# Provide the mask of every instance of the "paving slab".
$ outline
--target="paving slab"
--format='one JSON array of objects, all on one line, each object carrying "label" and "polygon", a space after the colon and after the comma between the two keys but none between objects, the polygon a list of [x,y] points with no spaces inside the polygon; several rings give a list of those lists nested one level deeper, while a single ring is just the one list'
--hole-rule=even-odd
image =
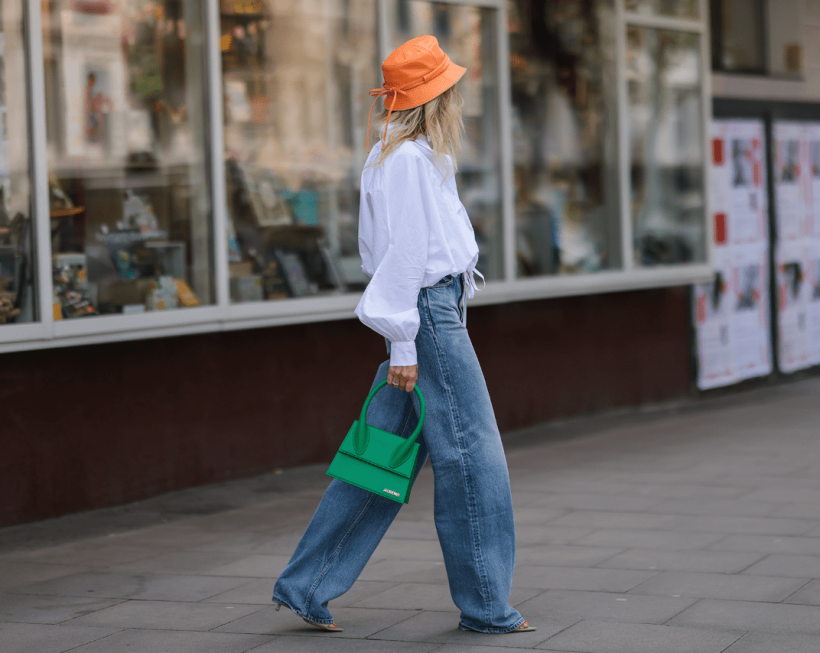
[{"label": "paving slab", "polygon": [[806,585],[807,580],[801,579],[713,573],[681,572],[661,572],[631,590],[631,594],[644,594],[662,596],[772,602],[781,602]]},{"label": "paving slab", "polygon": [[776,633],[766,633],[752,632],[746,634],[723,653],[817,653],[820,649],[820,636],[800,634],[796,635]]},{"label": "paving slab", "polygon": [[278,612],[273,608],[266,608],[215,629],[218,632],[276,635],[296,635],[306,637],[329,637],[348,639],[361,639],[369,637],[419,613],[413,610],[345,608],[333,609],[332,614],[335,621],[345,631],[338,633],[329,633],[306,623],[285,606]]},{"label": "paving slab", "polygon": [[90,598],[43,596],[0,594],[0,621],[46,624],[57,624],[119,604],[118,600]]},{"label": "paving slab", "polygon": [[0,637],[3,653],[62,653],[87,643],[104,638],[119,632],[119,629],[86,627],[69,625],[58,626],[54,625],[42,625],[23,623],[7,623],[0,621]]},{"label": "paving slab", "polygon": [[784,602],[788,603],[810,605],[820,606],[820,580],[813,580],[806,584],[796,592],[787,598]]},{"label": "paving slab", "polygon": [[740,601],[729,601],[705,599],[673,618],[669,623],[673,625],[721,628],[742,631],[782,631],[815,635],[820,635],[820,607],[810,606]]},{"label": "paving slab", "polygon": [[802,535],[814,529],[817,525],[815,521],[800,519],[776,518],[759,518],[738,516],[680,515],[675,522],[675,530],[698,532],[733,534],[793,535]]},{"label": "paving slab", "polygon": [[55,560],[53,564],[34,563],[22,561],[17,558],[10,556],[5,560],[0,559],[0,592],[10,590],[39,582],[70,575],[85,571],[90,571],[90,567],[71,565],[64,565]]},{"label": "paving slab", "polygon": [[701,549],[725,539],[725,535],[709,533],[691,533],[675,531],[650,530],[608,529],[601,529],[578,538],[572,544],[618,547],[625,549],[639,548],[644,549],[693,550]]},{"label": "paving slab", "polygon": [[201,573],[214,576],[261,578],[277,578],[290,560],[290,555],[272,555],[256,554],[239,559],[227,564],[205,570]]},{"label": "paving slab", "polygon": [[615,623],[588,621],[584,620],[568,629],[548,639],[537,647],[560,651],[588,653],[720,653],[740,638],[745,633],[694,628],[628,623]]},{"label": "paving slab", "polygon": [[777,536],[767,535],[730,535],[709,546],[710,550],[719,550],[763,553],[768,554],[813,555],[820,555],[820,543],[813,537]]},{"label": "paving slab", "polygon": [[608,568],[653,570],[666,571],[698,571],[707,572],[738,573],[748,568],[764,556],[756,553],[709,551],[669,551],[654,549],[632,549],[601,562],[599,566]]},{"label": "paving slab", "polygon": [[188,575],[158,575],[131,573],[94,571],[64,577],[19,588],[11,592],[28,594],[83,597],[181,601],[200,601],[240,586],[248,582],[247,578],[223,578]]},{"label": "paving slab", "polygon": [[518,565],[516,569],[513,584],[513,588],[538,588],[543,590],[556,589],[597,591],[612,592],[626,592],[654,576],[656,572],[594,568],[552,567],[529,565]]},{"label": "paving slab", "polygon": [[[108,567],[112,572],[128,572],[181,574],[202,573],[215,568],[226,565],[244,557],[231,552],[213,552],[182,550],[176,550],[170,552]],[[178,542],[177,547],[182,549]]]},{"label": "paving slab", "polygon": [[326,634],[322,638],[316,637],[304,637],[288,636],[275,638],[269,643],[254,649],[252,653],[429,653],[439,650],[439,646],[421,643],[389,642],[366,640],[341,639],[336,635]]},{"label": "paving slab", "polygon": [[112,635],[72,650],[72,653],[233,653],[244,653],[262,645],[270,642],[275,638],[257,635],[210,633],[140,629],[138,630],[124,630]]},{"label": "paving slab", "polygon": [[817,555],[813,556],[772,554],[745,570],[744,573],[760,575],[782,576],[804,578],[820,578],[820,550]]},{"label": "paving slab", "polygon": [[78,625],[109,627],[167,630],[204,631],[213,629],[260,610],[259,606],[238,604],[229,606],[221,604],[187,603],[183,602],[130,600],[76,619],[72,622]]},{"label": "paving slab", "polygon": [[553,635],[574,624],[578,620],[568,619],[544,618],[532,623],[538,629],[534,632],[502,634],[490,634],[459,630],[458,625],[458,614],[424,611],[417,614],[411,618],[400,622],[374,635],[370,639],[412,642],[425,642],[441,644],[454,644],[471,647],[482,653],[490,653],[485,647],[498,647],[508,651],[512,648],[531,648]]},{"label": "paving slab", "polygon": [[540,618],[580,619],[658,624],[664,623],[694,604],[695,600],[687,598],[666,598],[613,593],[560,590],[549,590],[516,607],[527,620],[535,623]]}]

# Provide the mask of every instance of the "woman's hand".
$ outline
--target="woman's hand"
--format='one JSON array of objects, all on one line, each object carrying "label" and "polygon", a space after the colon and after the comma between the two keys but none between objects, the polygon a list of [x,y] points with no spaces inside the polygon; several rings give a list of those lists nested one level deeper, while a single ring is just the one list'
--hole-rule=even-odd
[{"label": "woman's hand", "polygon": [[390,386],[408,392],[413,392],[418,377],[418,365],[412,366],[390,366],[388,374],[387,381]]}]

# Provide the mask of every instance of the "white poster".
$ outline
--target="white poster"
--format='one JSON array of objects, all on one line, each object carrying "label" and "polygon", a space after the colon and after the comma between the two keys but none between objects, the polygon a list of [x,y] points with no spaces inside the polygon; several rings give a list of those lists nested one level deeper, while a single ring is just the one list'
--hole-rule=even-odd
[{"label": "white poster", "polygon": [[806,255],[804,243],[795,240],[779,243],[777,253],[777,276],[779,319],[779,365],[782,372],[792,372],[812,366],[808,318],[808,303],[809,286],[806,282]]},{"label": "white poster", "polygon": [[694,286],[694,314],[698,353],[698,388],[705,389],[727,385],[749,378],[769,374],[772,369],[771,341],[770,334],[768,203],[766,187],[764,125],[762,121],[746,120],[722,120],[712,122],[712,139],[711,194],[714,225],[715,277],[711,283]]},{"label": "white poster", "polygon": [[784,122],[774,124],[775,152],[775,165],[774,176],[776,199],[776,207],[779,242],[798,240],[810,234],[810,219],[813,209],[809,201],[811,190],[811,179],[809,175],[807,134],[804,123]]},{"label": "white poster", "polygon": [[820,238],[816,238],[806,247],[806,265],[805,278],[807,297],[807,317],[808,323],[809,357],[813,365],[820,365]]},{"label": "white poster", "polygon": [[808,174],[810,178],[809,187],[811,197],[812,219],[812,228],[808,230],[808,234],[820,239],[820,124],[816,123],[812,123],[805,127],[806,137],[808,144]]}]

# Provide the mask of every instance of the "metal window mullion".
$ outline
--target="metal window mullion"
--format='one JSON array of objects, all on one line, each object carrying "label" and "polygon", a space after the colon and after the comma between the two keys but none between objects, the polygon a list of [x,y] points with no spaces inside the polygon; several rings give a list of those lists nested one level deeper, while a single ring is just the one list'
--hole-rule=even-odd
[{"label": "metal window mullion", "polygon": [[[377,15],[378,24],[377,28],[378,34],[378,39],[379,57],[381,63],[385,60],[392,50],[391,45],[391,38],[392,34],[390,16],[390,4],[393,0],[378,0],[378,17]],[[381,80],[381,71],[378,76]]]},{"label": "metal window mullion", "polygon": [[48,178],[45,84],[41,13],[41,3],[37,0],[28,0],[26,16],[28,56],[27,60],[30,110],[30,143],[31,205],[34,238],[33,249],[36,253],[37,273],[35,281],[40,321],[44,328],[44,337],[53,339],[53,288],[51,264],[51,241]]},{"label": "metal window mullion", "polygon": [[501,205],[503,264],[503,279],[508,282],[514,282],[516,273],[515,246],[516,234],[513,159],[513,139],[511,113],[512,108],[511,89],[511,77],[509,63],[509,33],[507,29],[508,20],[506,5],[501,4],[497,10],[497,29],[498,75],[500,148],[501,160]]},{"label": "metal window mullion", "polygon": [[631,271],[634,267],[632,244],[633,232],[631,205],[631,180],[630,176],[631,164],[631,145],[626,76],[626,33],[627,25],[624,18],[624,0],[616,0],[616,55],[618,148],[618,162],[620,213],[622,270]]},{"label": "metal window mullion", "polygon": [[704,232],[706,264],[714,266],[714,235],[713,214],[711,204],[711,177],[710,172],[711,150],[711,130],[712,112],[711,101],[712,93],[711,62],[711,43],[709,25],[708,0],[700,0],[700,10],[704,20],[705,29],[700,38],[701,58],[701,87],[703,143],[702,161],[703,177]]},{"label": "metal window mullion", "polygon": [[625,23],[629,25],[634,25],[644,27],[677,31],[682,31],[703,34],[708,34],[706,27],[706,17],[699,19],[690,19],[639,14],[631,12],[624,11],[622,15]]},{"label": "metal window mullion", "polygon": [[210,137],[208,141],[210,145],[212,218],[213,230],[213,250],[215,273],[216,304],[225,311],[222,319],[227,318],[227,309],[229,301],[228,234],[225,167],[224,127],[222,89],[222,79],[219,0],[207,0],[206,13],[206,44],[208,87],[207,95]]}]

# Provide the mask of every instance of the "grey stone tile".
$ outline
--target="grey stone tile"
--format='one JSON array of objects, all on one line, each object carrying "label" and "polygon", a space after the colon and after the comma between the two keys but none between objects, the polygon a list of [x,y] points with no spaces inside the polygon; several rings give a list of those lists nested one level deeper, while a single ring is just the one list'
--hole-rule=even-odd
[{"label": "grey stone tile", "polygon": [[112,606],[116,605],[119,601],[97,598],[62,597],[2,594],[0,598],[0,621],[46,624],[56,624]]},{"label": "grey stone tile", "polygon": [[566,514],[566,510],[551,508],[523,507],[514,509],[515,524],[517,528],[525,527],[540,526],[551,520]]},{"label": "grey stone tile", "polygon": [[815,489],[811,488],[777,487],[764,487],[752,493],[746,497],[747,500],[765,502],[779,502],[790,503],[794,502],[815,504],[820,503],[820,488]]},{"label": "grey stone tile", "polygon": [[808,537],[812,537],[816,538],[820,537],[820,526],[816,527],[818,528],[813,529],[810,531],[805,533],[804,535]]},{"label": "grey stone tile", "polygon": [[446,612],[460,612],[453,602],[448,585],[403,583],[355,603],[352,607],[363,608],[381,608],[411,610],[426,610]]},{"label": "grey stone tile", "polygon": [[806,580],[800,579],[714,573],[680,572],[662,572],[630,591],[633,594],[644,594],[662,596],[679,596],[684,597],[771,602],[781,602],[805,584]]},{"label": "grey stone tile", "polygon": [[543,499],[532,504],[535,507],[568,509],[575,510],[610,511],[616,511],[637,512],[646,510],[661,503],[663,499],[658,497],[644,496],[602,495],[596,494],[561,493],[546,495]]},{"label": "grey stone tile", "polygon": [[693,571],[731,573],[738,573],[761,559],[761,554],[717,551],[669,551],[654,549],[632,549],[603,562],[599,566],[607,568],[656,570],[661,571]]},{"label": "grey stone tile", "polygon": [[484,653],[490,653],[485,647],[514,648],[531,648],[549,637],[577,622],[577,620],[546,618],[535,621],[526,614],[522,615],[537,628],[536,632],[492,635],[458,629],[459,614],[425,611],[373,635],[371,639],[413,642],[427,642],[441,644],[453,644],[473,647]]},{"label": "grey stone tile", "polygon": [[29,624],[25,623],[5,623],[0,621],[0,641],[2,645],[3,653],[62,653],[87,643],[110,636],[118,631],[118,629],[85,627],[69,625],[62,626]]},{"label": "grey stone tile", "polygon": [[565,620],[582,618],[592,620],[626,622],[662,624],[695,603],[693,599],[679,598],[663,598],[625,594],[577,591],[550,590],[516,607],[530,622],[536,622],[539,616]]},{"label": "grey stone tile", "polygon": [[383,560],[369,563],[358,578],[362,580],[368,580],[402,582],[423,582],[446,583],[447,579],[445,567],[443,562],[419,560]]},{"label": "grey stone tile", "polygon": [[662,529],[671,527],[675,525],[679,517],[672,515],[629,513],[619,512],[577,511],[558,518],[550,522],[550,526],[563,526],[598,529],[615,528],[646,529]]},{"label": "grey stone tile", "polygon": [[416,560],[443,561],[443,556],[439,542],[436,540],[404,540],[385,538],[379,544],[371,557],[371,561],[375,561],[387,559],[403,559]]},{"label": "grey stone tile", "polygon": [[820,555],[812,556],[772,554],[747,569],[744,573],[759,575],[782,576],[802,578],[820,578]]},{"label": "grey stone tile", "polygon": [[630,483],[612,484],[621,488],[619,494],[637,495],[642,496],[647,495],[664,498],[689,499],[699,498],[704,499],[734,499],[749,494],[749,488],[726,487],[710,485],[664,484],[655,483],[642,485]]},{"label": "grey stone tile", "polygon": [[816,538],[806,537],[759,535],[729,535],[707,548],[714,550],[741,551],[754,552],[765,554],[813,555],[820,555],[820,542]]},{"label": "grey stone tile", "polygon": [[820,580],[813,580],[805,585],[798,591],[786,599],[785,603],[812,605],[820,606]]},{"label": "grey stone tile", "polygon": [[249,581],[241,578],[242,584],[225,592],[215,595],[203,601],[204,603],[248,604],[268,606],[272,604],[272,596],[275,580],[266,578]]},{"label": "grey stone tile", "polygon": [[556,545],[545,545],[537,547],[530,547],[523,557],[517,555],[516,559],[529,565],[582,567],[596,565],[622,552],[623,548],[604,547]]},{"label": "grey stone tile", "polygon": [[269,643],[254,649],[253,653],[385,653],[429,653],[440,650],[438,646],[422,643],[411,643],[392,641],[356,640],[340,638],[340,634],[324,633],[323,637],[307,637],[291,636],[277,637]]},{"label": "grey stone tile", "polygon": [[205,575],[257,578],[277,578],[290,560],[291,555],[272,555],[256,554],[237,560],[226,565],[219,566],[203,571]]},{"label": "grey stone tile", "polygon": [[670,621],[670,625],[709,627],[743,631],[787,631],[791,633],[800,633],[820,635],[820,607],[811,606],[704,599],[675,617]]},{"label": "grey stone tile", "polygon": [[587,653],[719,653],[743,636],[742,632],[721,631],[715,630],[631,623],[614,623],[583,621],[549,639],[537,647],[561,651],[575,651]]},{"label": "grey stone tile", "polygon": [[694,516],[687,516],[681,515],[677,519],[674,529],[693,532],[706,532],[730,534],[761,534],[784,535],[802,535],[815,527],[815,522],[807,520],[776,518],[766,518],[698,515]]},{"label": "grey stone tile", "polygon": [[773,516],[786,518],[809,519],[817,522],[820,518],[820,504],[800,503],[790,503],[785,505],[773,514]]},{"label": "grey stone tile", "polygon": [[25,561],[51,564],[76,565],[87,567],[106,567],[117,564],[122,564],[141,559],[168,553],[170,549],[153,546],[141,546],[120,542],[118,538],[97,538],[65,545],[45,548],[25,555]]},{"label": "grey stone tile", "polygon": [[438,540],[435,524],[431,521],[403,521],[397,518],[391,525],[386,533],[386,537],[395,539],[408,540]]},{"label": "grey stone tile", "polygon": [[228,564],[238,559],[238,554],[226,552],[179,551],[175,551],[168,553],[149,557],[122,564],[109,566],[109,570],[115,572],[169,573],[174,574],[192,574],[201,573],[219,566]]},{"label": "grey stone tile", "polygon": [[516,540],[519,553],[524,549],[531,546],[562,544],[566,544],[571,542],[582,536],[590,533],[593,529],[585,528],[578,528],[547,525],[545,526],[527,526],[516,529]]},{"label": "grey stone tile", "polygon": [[190,632],[137,629],[139,630],[126,630],[75,649],[76,653],[130,653],[136,651],[148,651],[160,653],[244,653],[270,641],[274,638],[258,635]]},{"label": "grey stone tile", "polygon": [[813,635],[796,635],[777,633],[767,633],[751,632],[743,636],[740,640],[730,647],[723,653],[816,653],[820,648],[820,637]]},{"label": "grey stone tile", "polygon": [[77,619],[73,622],[78,625],[129,628],[138,628],[162,630],[180,630],[205,631],[213,629],[259,610],[259,606],[238,604],[229,606],[222,604],[188,603],[164,601],[147,601],[131,600]]},{"label": "grey stone tile", "polygon": [[326,637],[361,639],[375,634],[397,623],[416,615],[418,611],[408,610],[341,608],[332,610],[333,618],[339,626],[343,628],[343,632],[330,634],[305,622],[286,607],[277,612],[273,608],[265,608],[248,616],[236,620],[216,629],[217,632],[224,632],[275,635],[290,635]]},{"label": "grey stone tile", "polygon": [[258,554],[281,555],[291,555],[303,535],[303,528],[274,534],[254,532],[239,532],[224,534],[223,538],[201,545],[187,548],[194,551],[221,551],[247,555]]},{"label": "grey stone tile", "polygon": [[0,560],[0,591],[5,591],[26,586],[51,579],[70,575],[89,570],[88,567],[72,565],[45,564],[26,562],[15,559]]},{"label": "grey stone tile", "polygon": [[648,512],[657,512],[667,514],[698,515],[723,515],[747,517],[766,517],[774,514],[785,505],[781,503],[766,503],[749,501],[744,498],[736,500],[713,500],[705,501],[701,499],[669,499],[648,508]]},{"label": "grey stone tile", "polygon": [[576,540],[575,544],[632,548],[681,550],[700,549],[724,539],[724,535],[709,533],[692,533],[673,531],[648,530],[602,529],[584,536]]},{"label": "grey stone tile", "polygon": [[543,590],[556,589],[615,592],[625,592],[651,578],[657,572],[593,568],[549,567],[529,565],[521,565],[516,568],[513,587],[521,587],[538,588]]},{"label": "grey stone tile", "polygon": [[106,598],[183,601],[199,601],[247,583],[246,578],[220,578],[200,576],[165,575],[153,575],[132,573],[96,572],[77,574],[29,586],[14,592],[30,594]]}]

